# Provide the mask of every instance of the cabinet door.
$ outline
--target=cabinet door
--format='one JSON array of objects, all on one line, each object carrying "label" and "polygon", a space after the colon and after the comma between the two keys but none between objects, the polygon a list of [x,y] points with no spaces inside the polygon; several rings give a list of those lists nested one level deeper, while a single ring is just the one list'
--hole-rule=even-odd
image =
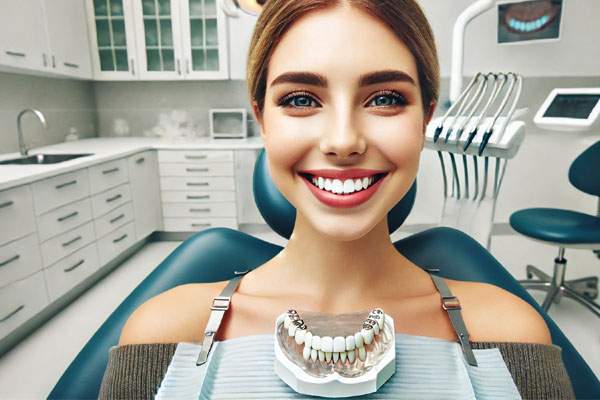
[{"label": "cabinet door", "polygon": [[128,162],[131,190],[131,195],[133,203],[135,219],[135,227],[138,240],[141,240],[155,231],[162,230],[162,218],[161,207],[158,164],[156,151],[146,151],[129,157]]},{"label": "cabinet door", "polygon": [[135,34],[132,4],[132,0],[86,0],[90,45],[94,79],[99,80],[130,80],[139,78],[136,50]]},{"label": "cabinet door", "polygon": [[215,0],[180,0],[181,24],[186,79],[228,79],[229,75],[228,70],[226,16]]},{"label": "cabinet door", "polygon": [[183,66],[181,62],[181,41],[178,0],[133,0],[133,9],[134,13],[137,51],[137,56],[140,66],[140,78],[146,80],[166,80],[183,78]]},{"label": "cabinet door", "polygon": [[41,0],[0,0],[0,64],[7,66],[33,70],[45,70],[48,64],[47,44]]},{"label": "cabinet door", "polygon": [[92,78],[89,44],[84,3],[80,1],[64,0],[43,0],[44,11],[48,40],[50,47],[50,55],[49,64],[51,71],[59,74],[88,79]]}]

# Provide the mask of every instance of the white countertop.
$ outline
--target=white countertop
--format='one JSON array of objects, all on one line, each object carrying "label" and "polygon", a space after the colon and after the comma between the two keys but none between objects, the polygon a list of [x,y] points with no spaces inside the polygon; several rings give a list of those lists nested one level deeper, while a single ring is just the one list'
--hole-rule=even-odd
[{"label": "white countertop", "polygon": [[[170,140],[161,138],[127,137],[125,138],[93,138],[61,143],[31,150],[28,154],[33,155],[41,153],[48,154],[71,154],[94,153],[92,155],[54,164],[38,165],[0,165],[0,190],[25,184],[100,163],[127,156],[141,151],[153,149],[194,150],[200,149],[221,150],[242,150],[263,149],[262,137],[252,137],[244,139],[215,139],[207,138]],[[0,161],[20,157],[19,153],[0,154]]]}]

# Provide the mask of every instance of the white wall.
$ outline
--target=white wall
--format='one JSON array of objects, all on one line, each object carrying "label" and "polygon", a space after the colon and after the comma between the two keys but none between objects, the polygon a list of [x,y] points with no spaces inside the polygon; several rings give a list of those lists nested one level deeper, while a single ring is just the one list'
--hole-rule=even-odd
[{"label": "white wall", "polygon": [[[524,76],[599,76],[598,86],[600,83],[600,24],[598,20],[600,13],[600,0],[564,0],[561,32],[562,40],[554,42],[514,45],[497,45],[497,12],[495,7],[471,22],[466,31],[465,40],[464,76],[472,76],[478,72],[499,71],[511,71],[520,73]],[[442,76],[446,77],[450,76],[452,30],[457,17],[465,9],[476,0],[419,0],[434,30],[440,58]]]}]

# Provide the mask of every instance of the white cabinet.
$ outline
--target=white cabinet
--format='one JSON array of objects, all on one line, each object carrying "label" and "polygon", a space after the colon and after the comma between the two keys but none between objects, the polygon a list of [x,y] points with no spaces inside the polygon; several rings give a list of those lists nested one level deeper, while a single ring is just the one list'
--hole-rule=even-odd
[{"label": "white cabinet", "polygon": [[91,66],[84,4],[80,1],[64,0],[0,0],[0,65],[30,71],[62,75],[87,79],[91,78]]},{"label": "white cabinet", "polygon": [[80,0],[76,1],[70,0],[43,0],[50,58],[48,63],[54,73],[91,80],[92,75],[89,42],[87,33],[86,12],[84,3]]},{"label": "white cabinet", "polygon": [[159,231],[163,229],[163,219],[161,211],[161,206],[157,152],[153,150],[150,150],[133,155],[128,158],[128,164],[129,176],[135,221],[136,235],[139,240],[148,236],[155,231]]},{"label": "white cabinet", "polygon": [[88,21],[94,67],[94,75],[96,79],[140,79],[144,80],[217,79],[228,79],[228,66],[226,16],[217,5],[217,0],[87,0],[88,10]]}]

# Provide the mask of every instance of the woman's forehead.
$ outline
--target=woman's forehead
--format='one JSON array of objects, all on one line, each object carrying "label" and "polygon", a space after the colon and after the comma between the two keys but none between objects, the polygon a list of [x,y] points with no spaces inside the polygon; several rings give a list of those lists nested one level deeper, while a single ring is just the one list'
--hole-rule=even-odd
[{"label": "woman's forehead", "polygon": [[270,59],[267,79],[268,85],[281,74],[290,71],[315,71],[331,79],[353,76],[358,80],[366,72],[377,70],[402,70],[416,82],[418,78],[415,59],[406,46],[385,23],[361,10],[347,5],[309,13],[294,23],[279,41]]}]

